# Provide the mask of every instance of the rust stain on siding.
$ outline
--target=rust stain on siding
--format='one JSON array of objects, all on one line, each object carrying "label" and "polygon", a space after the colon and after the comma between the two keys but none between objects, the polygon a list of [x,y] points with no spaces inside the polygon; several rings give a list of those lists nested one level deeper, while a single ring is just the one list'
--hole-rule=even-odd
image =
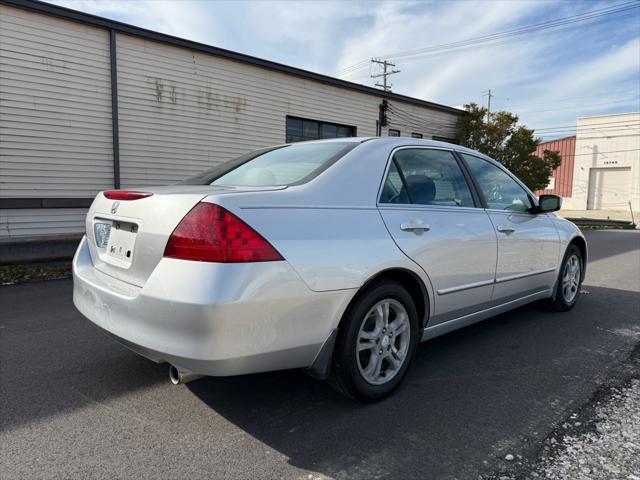
[{"label": "rust stain on siding", "polygon": [[161,80],[156,78],[155,83],[155,94],[157,102],[161,102],[163,94],[164,86]]},{"label": "rust stain on siding", "polygon": [[178,87],[174,81],[162,79],[163,78],[147,78],[147,83],[151,85],[157,106],[162,106],[163,103],[169,103],[175,105],[178,103]]},{"label": "rust stain on siding", "polygon": [[238,114],[245,109],[247,105],[247,97],[240,95],[236,96],[230,95],[222,95],[213,91],[211,87],[208,86],[198,92],[198,103],[200,107],[209,110],[231,110]]},{"label": "rust stain on siding", "polygon": [[68,68],[66,62],[66,61],[43,56],[41,56],[40,61],[44,66],[47,71],[54,72],[59,72],[64,70]]}]

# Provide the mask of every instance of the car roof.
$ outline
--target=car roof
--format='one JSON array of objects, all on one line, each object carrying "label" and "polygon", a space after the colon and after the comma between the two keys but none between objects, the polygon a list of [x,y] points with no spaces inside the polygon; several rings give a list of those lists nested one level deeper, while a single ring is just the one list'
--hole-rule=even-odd
[{"label": "car roof", "polygon": [[298,143],[357,143],[374,142],[381,145],[387,145],[392,148],[400,146],[427,146],[452,149],[460,152],[467,153],[484,158],[489,158],[481,153],[463,146],[451,143],[433,140],[413,138],[414,137],[344,137],[341,138],[314,140]]}]

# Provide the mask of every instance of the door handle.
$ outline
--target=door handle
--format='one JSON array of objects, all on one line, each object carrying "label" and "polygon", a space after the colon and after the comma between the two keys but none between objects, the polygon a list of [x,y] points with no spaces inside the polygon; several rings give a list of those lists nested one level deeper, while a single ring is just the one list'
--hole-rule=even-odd
[{"label": "door handle", "polygon": [[501,225],[497,227],[497,230],[502,233],[506,233],[507,234],[512,233],[516,230],[510,225]]},{"label": "door handle", "polygon": [[418,223],[403,223],[400,225],[400,229],[404,231],[428,231],[430,230],[430,226],[426,224]]}]

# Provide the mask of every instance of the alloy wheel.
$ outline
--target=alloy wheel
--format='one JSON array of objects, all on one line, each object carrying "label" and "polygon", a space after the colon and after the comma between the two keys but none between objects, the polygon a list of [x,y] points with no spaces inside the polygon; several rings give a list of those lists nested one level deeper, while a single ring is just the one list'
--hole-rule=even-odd
[{"label": "alloy wheel", "polygon": [[564,299],[567,303],[572,303],[578,293],[581,273],[581,269],[580,260],[577,255],[573,254],[567,260],[565,264],[562,280],[562,292]]},{"label": "alloy wheel", "polygon": [[411,332],[408,313],[401,303],[393,299],[385,299],[376,303],[365,316],[361,324],[358,334],[356,348],[356,353],[358,368],[363,378],[370,384],[379,385],[389,382],[401,369],[405,362],[409,349]]}]

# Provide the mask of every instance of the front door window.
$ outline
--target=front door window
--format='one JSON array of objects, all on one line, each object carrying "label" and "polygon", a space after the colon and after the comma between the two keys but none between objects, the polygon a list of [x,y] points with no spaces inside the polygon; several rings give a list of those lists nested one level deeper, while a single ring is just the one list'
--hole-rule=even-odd
[{"label": "front door window", "polygon": [[504,170],[481,158],[466,154],[462,154],[477,182],[484,196],[489,209],[522,212],[526,212],[530,210],[532,206],[531,200],[528,193],[508,174]]}]

